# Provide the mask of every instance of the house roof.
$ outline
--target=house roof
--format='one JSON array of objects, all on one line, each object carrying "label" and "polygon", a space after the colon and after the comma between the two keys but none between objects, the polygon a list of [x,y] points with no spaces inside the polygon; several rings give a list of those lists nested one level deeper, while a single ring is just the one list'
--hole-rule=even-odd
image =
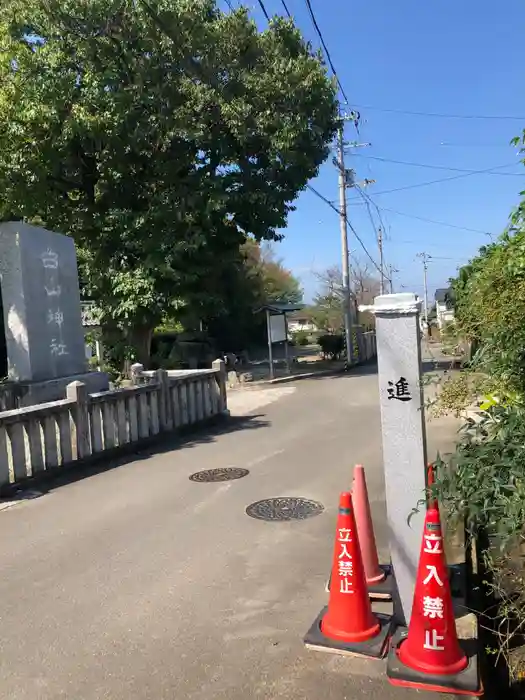
[{"label": "house roof", "polygon": [[441,288],[436,290],[434,297],[435,301],[441,303],[445,303],[447,300],[447,296],[449,296],[451,292],[451,288]]},{"label": "house roof", "polygon": [[289,321],[302,321],[309,320],[309,315],[304,309],[300,309],[302,310],[291,312],[289,315]]},{"label": "house roof", "polygon": [[306,306],[303,304],[292,304],[281,302],[271,302],[264,305],[257,310],[262,311],[269,311],[271,314],[276,315],[295,312],[302,310]]}]

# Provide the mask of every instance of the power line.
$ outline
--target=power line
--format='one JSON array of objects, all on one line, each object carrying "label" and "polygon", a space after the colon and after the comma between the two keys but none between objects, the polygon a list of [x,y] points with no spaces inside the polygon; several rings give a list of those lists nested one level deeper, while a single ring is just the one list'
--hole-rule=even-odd
[{"label": "power line", "polygon": [[[384,270],[385,270],[384,259],[384,239],[386,234],[386,230],[379,207],[375,203],[363,190],[359,185],[355,184],[354,187],[355,187],[365,203],[370,221],[372,225],[375,234],[380,256],[380,260],[379,265],[381,273],[380,285],[381,293],[382,295],[384,292],[384,282],[386,278]],[[380,223],[379,227],[376,230],[376,225],[371,211],[370,204],[374,206],[378,215]],[[392,279],[390,279],[390,283],[392,287]]]},{"label": "power line", "polygon": [[379,207],[366,192],[364,192],[361,188],[357,187],[363,197],[369,200],[370,203],[375,207],[383,227],[385,228],[384,223],[381,218],[381,211],[387,211],[392,213],[428,223],[434,224],[461,230],[492,236],[493,234],[487,231],[466,227],[456,225],[411,214],[409,214],[383,206]]},{"label": "power line", "polygon": [[291,16],[290,12],[288,8],[285,0],[281,0],[281,2],[283,6],[288,17],[291,18]]},{"label": "power line", "polygon": [[[368,250],[354,228],[346,217],[347,224],[361,246],[363,250],[376,269],[381,275],[381,270],[379,266],[370,254]],[[333,203],[314,188],[308,184],[307,188],[315,194],[319,198],[327,204],[339,215],[340,213],[339,209],[333,205]],[[384,277],[389,281],[391,279]]]},{"label": "power line", "polygon": [[[373,201],[371,197],[358,186],[356,187],[367,206],[368,214],[375,228],[375,225],[372,218],[369,203],[375,207],[384,231],[385,227],[381,217],[381,210],[390,212],[429,223],[450,227],[455,229],[464,230],[475,233],[480,233],[485,235],[492,236],[490,232],[477,229],[473,229],[468,227],[463,227],[448,223],[408,214],[384,207],[380,207]],[[457,258],[444,257],[432,255],[429,258],[439,260],[451,260],[458,261]],[[396,243],[416,244],[416,241],[412,241],[398,240],[396,237]]]},{"label": "power line", "polygon": [[259,6],[260,6],[265,17],[268,22],[270,21],[270,18],[264,4],[263,0],[258,0]]},{"label": "power line", "polygon": [[470,143],[452,142],[442,141],[438,144],[443,147],[464,148],[507,148],[513,144],[506,143]]},{"label": "power line", "polygon": [[[397,164],[410,166],[421,167],[432,169],[450,171],[473,174],[479,172],[474,170],[451,167],[428,164],[403,161],[365,154],[359,153],[352,154],[356,157],[373,159],[378,161]],[[493,172],[492,174],[500,176],[525,177],[525,174],[521,173],[505,173]],[[509,166],[500,166],[503,167],[511,167]]]},{"label": "power line", "polygon": [[320,41],[333,74],[336,79],[338,85],[342,95],[346,103],[348,103],[348,98],[343,88],[332,60],[330,53],[328,49],[321,31],[318,24],[311,4],[311,0],[305,0],[306,5],[316,32],[318,34]]},{"label": "power line", "polygon": [[374,207],[376,211],[381,225],[386,234],[387,228],[382,218],[381,209],[377,204],[360,186],[356,184],[355,187],[360,194],[363,199],[369,203]]},{"label": "power line", "polygon": [[370,206],[370,203],[359,186],[355,185],[355,189],[357,190],[366,206],[368,214],[369,219],[373,228],[376,239],[377,239],[378,233],[376,228],[376,224],[373,217]]},{"label": "power line", "polygon": [[500,168],[509,167],[516,164],[514,162],[509,164],[476,171],[472,171],[445,178],[441,178],[436,180],[415,184],[374,193],[377,196],[383,194],[392,193],[431,185],[467,177],[474,175],[489,173],[496,169]]},{"label": "power line", "polygon": [[436,256],[432,254],[429,255],[429,260],[444,260],[449,261],[460,262],[467,259],[468,258],[456,258],[448,257]]},{"label": "power line", "polygon": [[486,235],[494,235],[487,231],[466,227],[448,223],[419,216],[402,212],[389,208],[385,207],[381,207],[383,211],[387,211],[392,213],[428,223],[439,225],[460,230],[463,230],[475,233],[478,233]]},{"label": "power line", "polygon": [[489,115],[469,114],[467,115],[417,111],[405,110],[389,108],[385,108],[368,105],[356,105],[357,108],[391,113],[406,114],[406,115],[430,117],[454,119],[481,120],[506,120],[525,121],[525,116],[505,115]]}]

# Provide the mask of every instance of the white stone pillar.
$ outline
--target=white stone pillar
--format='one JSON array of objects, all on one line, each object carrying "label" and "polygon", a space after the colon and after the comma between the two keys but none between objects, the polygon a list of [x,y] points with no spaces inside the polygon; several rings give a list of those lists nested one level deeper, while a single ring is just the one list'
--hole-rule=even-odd
[{"label": "white stone pillar", "polygon": [[375,314],[377,341],[378,370],[386,496],[391,560],[397,584],[401,610],[396,614],[409,625],[424,521],[424,508],[412,516],[409,526],[407,520],[412,510],[425,495],[425,485],[426,445],[421,360],[421,350],[419,316],[421,304],[413,293],[381,295],[375,299],[373,306],[362,308]]}]

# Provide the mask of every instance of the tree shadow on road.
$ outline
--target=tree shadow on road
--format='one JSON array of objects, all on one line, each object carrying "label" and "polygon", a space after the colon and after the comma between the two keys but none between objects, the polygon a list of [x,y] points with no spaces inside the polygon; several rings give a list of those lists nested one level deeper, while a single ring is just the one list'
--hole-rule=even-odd
[{"label": "tree shadow on road", "polygon": [[183,433],[165,433],[146,440],[104,452],[81,461],[74,462],[69,466],[54,468],[20,482],[2,493],[2,498],[8,500],[24,498],[24,492],[32,493],[32,499],[36,491],[40,496],[58,488],[141,460],[145,460],[155,456],[184,449],[193,448],[219,440],[223,435],[250,430],[256,430],[269,427],[272,423],[265,419],[265,413],[245,416],[221,418],[205,424],[194,426]]}]

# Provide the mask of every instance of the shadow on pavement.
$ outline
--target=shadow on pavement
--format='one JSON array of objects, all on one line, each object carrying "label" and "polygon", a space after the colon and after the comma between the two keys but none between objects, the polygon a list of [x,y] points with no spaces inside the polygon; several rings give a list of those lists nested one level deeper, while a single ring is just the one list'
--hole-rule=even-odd
[{"label": "shadow on pavement", "polygon": [[17,484],[2,494],[2,500],[11,500],[24,498],[24,493],[37,491],[39,496],[43,495],[57,488],[142,460],[148,459],[154,456],[215,442],[220,436],[236,432],[265,428],[271,425],[270,421],[264,419],[264,413],[246,416],[222,418],[213,422],[198,426],[184,433],[169,433],[161,434],[141,443],[126,445],[122,448],[95,455],[85,460],[73,463],[69,466],[49,470]]}]

